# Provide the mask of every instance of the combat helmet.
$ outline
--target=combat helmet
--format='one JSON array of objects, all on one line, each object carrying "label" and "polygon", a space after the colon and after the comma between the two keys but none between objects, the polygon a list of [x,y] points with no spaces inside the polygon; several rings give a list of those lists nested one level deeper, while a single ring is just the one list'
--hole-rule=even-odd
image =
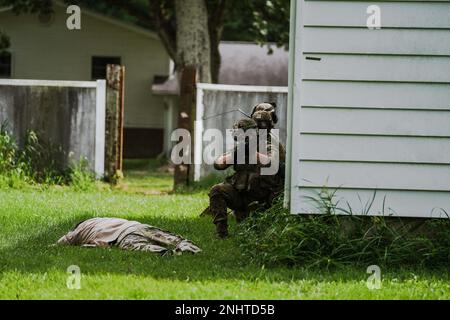
[{"label": "combat helmet", "polygon": [[252,119],[256,122],[259,129],[266,129],[271,130],[278,121],[278,119],[275,111],[276,107],[276,103],[260,103],[253,108],[251,115]]}]

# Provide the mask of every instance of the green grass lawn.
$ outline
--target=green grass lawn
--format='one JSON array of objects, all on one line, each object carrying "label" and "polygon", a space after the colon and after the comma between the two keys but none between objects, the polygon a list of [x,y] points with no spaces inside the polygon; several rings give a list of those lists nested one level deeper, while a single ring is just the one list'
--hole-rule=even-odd
[{"label": "green grass lawn", "polygon": [[[351,267],[332,271],[282,267],[265,267],[250,263],[243,258],[233,238],[223,241],[215,239],[213,226],[209,218],[200,218],[199,214],[207,204],[206,191],[189,194],[168,194],[172,184],[170,174],[153,170],[149,177],[151,165],[132,167],[127,174],[123,185],[113,190],[104,187],[102,191],[77,192],[67,187],[33,188],[22,190],[0,190],[0,299],[7,299],[435,299],[450,299],[450,279],[448,270],[430,270],[418,269],[398,270],[382,269],[382,288],[378,290],[369,290],[366,285],[366,268]],[[169,257],[161,257],[155,254],[123,251],[116,248],[106,249],[89,249],[74,247],[60,247],[50,246],[82,219],[97,217],[119,217],[136,220],[170,230],[186,237],[198,244],[203,250],[201,254]],[[66,287],[67,269],[71,265],[78,265],[82,271],[81,290],[71,290]]]}]

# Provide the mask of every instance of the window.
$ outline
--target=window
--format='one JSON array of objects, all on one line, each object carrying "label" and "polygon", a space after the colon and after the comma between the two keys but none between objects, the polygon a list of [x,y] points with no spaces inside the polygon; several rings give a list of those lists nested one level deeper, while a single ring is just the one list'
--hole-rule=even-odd
[{"label": "window", "polygon": [[91,76],[92,80],[105,79],[106,79],[106,68],[108,64],[113,64],[120,65],[121,63],[121,58],[119,57],[92,57],[92,63]]},{"label": "window", "polygon": [[0,78],[9,78],[11,77],[12,69],[12,60],[11,53],[7,52],[3,52],[1,53],[0,54]]}]

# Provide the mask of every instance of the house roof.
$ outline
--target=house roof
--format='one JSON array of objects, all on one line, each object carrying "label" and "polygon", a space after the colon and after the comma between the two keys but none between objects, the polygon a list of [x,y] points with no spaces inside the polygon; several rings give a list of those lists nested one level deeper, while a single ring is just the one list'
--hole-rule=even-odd
[{"label": "house roof", "polygon": [[219,84],[247,85],[276,86],[288,86],[288,61],[289,53],[284,49],[271,44],[272,54],[268,54],[268,46],[261,46],[255,43],[237,42],[221,42],[219,48],[222,60],[219,76]]},{"label": "house roof", "polygon": [[[240,85],[275,86],[288,86],[288,62],[289,52],[283,49],[271,44],[273,53],[268,55],[268,46],[261,47],[259,44],[244,42],[231,42],[223,41],[219,47],[222,61],[219,76],[219,84]],[[161,84],[153,84],[152,89],[154,94],[167,95],[179,93],[179,86],[178,75],[176,74],[169,77],[167,81]]]}]

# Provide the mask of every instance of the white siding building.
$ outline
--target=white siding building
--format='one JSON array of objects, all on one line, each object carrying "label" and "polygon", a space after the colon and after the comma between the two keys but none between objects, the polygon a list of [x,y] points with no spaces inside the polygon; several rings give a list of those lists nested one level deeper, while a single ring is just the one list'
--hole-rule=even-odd
[{"label": "white siding building", "polygon": [[155,76],[166,76],[170,74],[170,59],[163,45],[155,33],[92,12],[82,7],[81,14],[81,30],[69,30],[65,23],[70,14],[66,14],[67,5],[55,0],[55,13],[48,23],[42,23],[36,15],[25,14],[17,15],[6,9],[0,10],[0,29],[4,30],[11,40],[11,66],[9,74],[4,73],[8,70],[5,61],[0,61],[0,77],[18,79],[67,80],[89,81],[101,77],[104,72],[106,63],[120,63],[126,67],[125,108],[125,156],[143,152],[142,156],[150,156],[162,152],[165,108],[163,98],[152,93],[151,88]]},{"label": "white siding building", "polygon": [[[450,1],[339,1],[299,0],[293,2],[292,36],[291,47],[292,52],[290,88],[290,117],[288,147],[290,158],[287,188],[292,213],[315,213],[319,211],[308,197],[325,186],[331,191],[337,190],[335,200],[342,209],[352,208],[354,213],[382,214],[415,217],[445,216],[443,209],[450,214]],[[380,8],[381,29],[368,29],[367,24],[371,4]]]}]

